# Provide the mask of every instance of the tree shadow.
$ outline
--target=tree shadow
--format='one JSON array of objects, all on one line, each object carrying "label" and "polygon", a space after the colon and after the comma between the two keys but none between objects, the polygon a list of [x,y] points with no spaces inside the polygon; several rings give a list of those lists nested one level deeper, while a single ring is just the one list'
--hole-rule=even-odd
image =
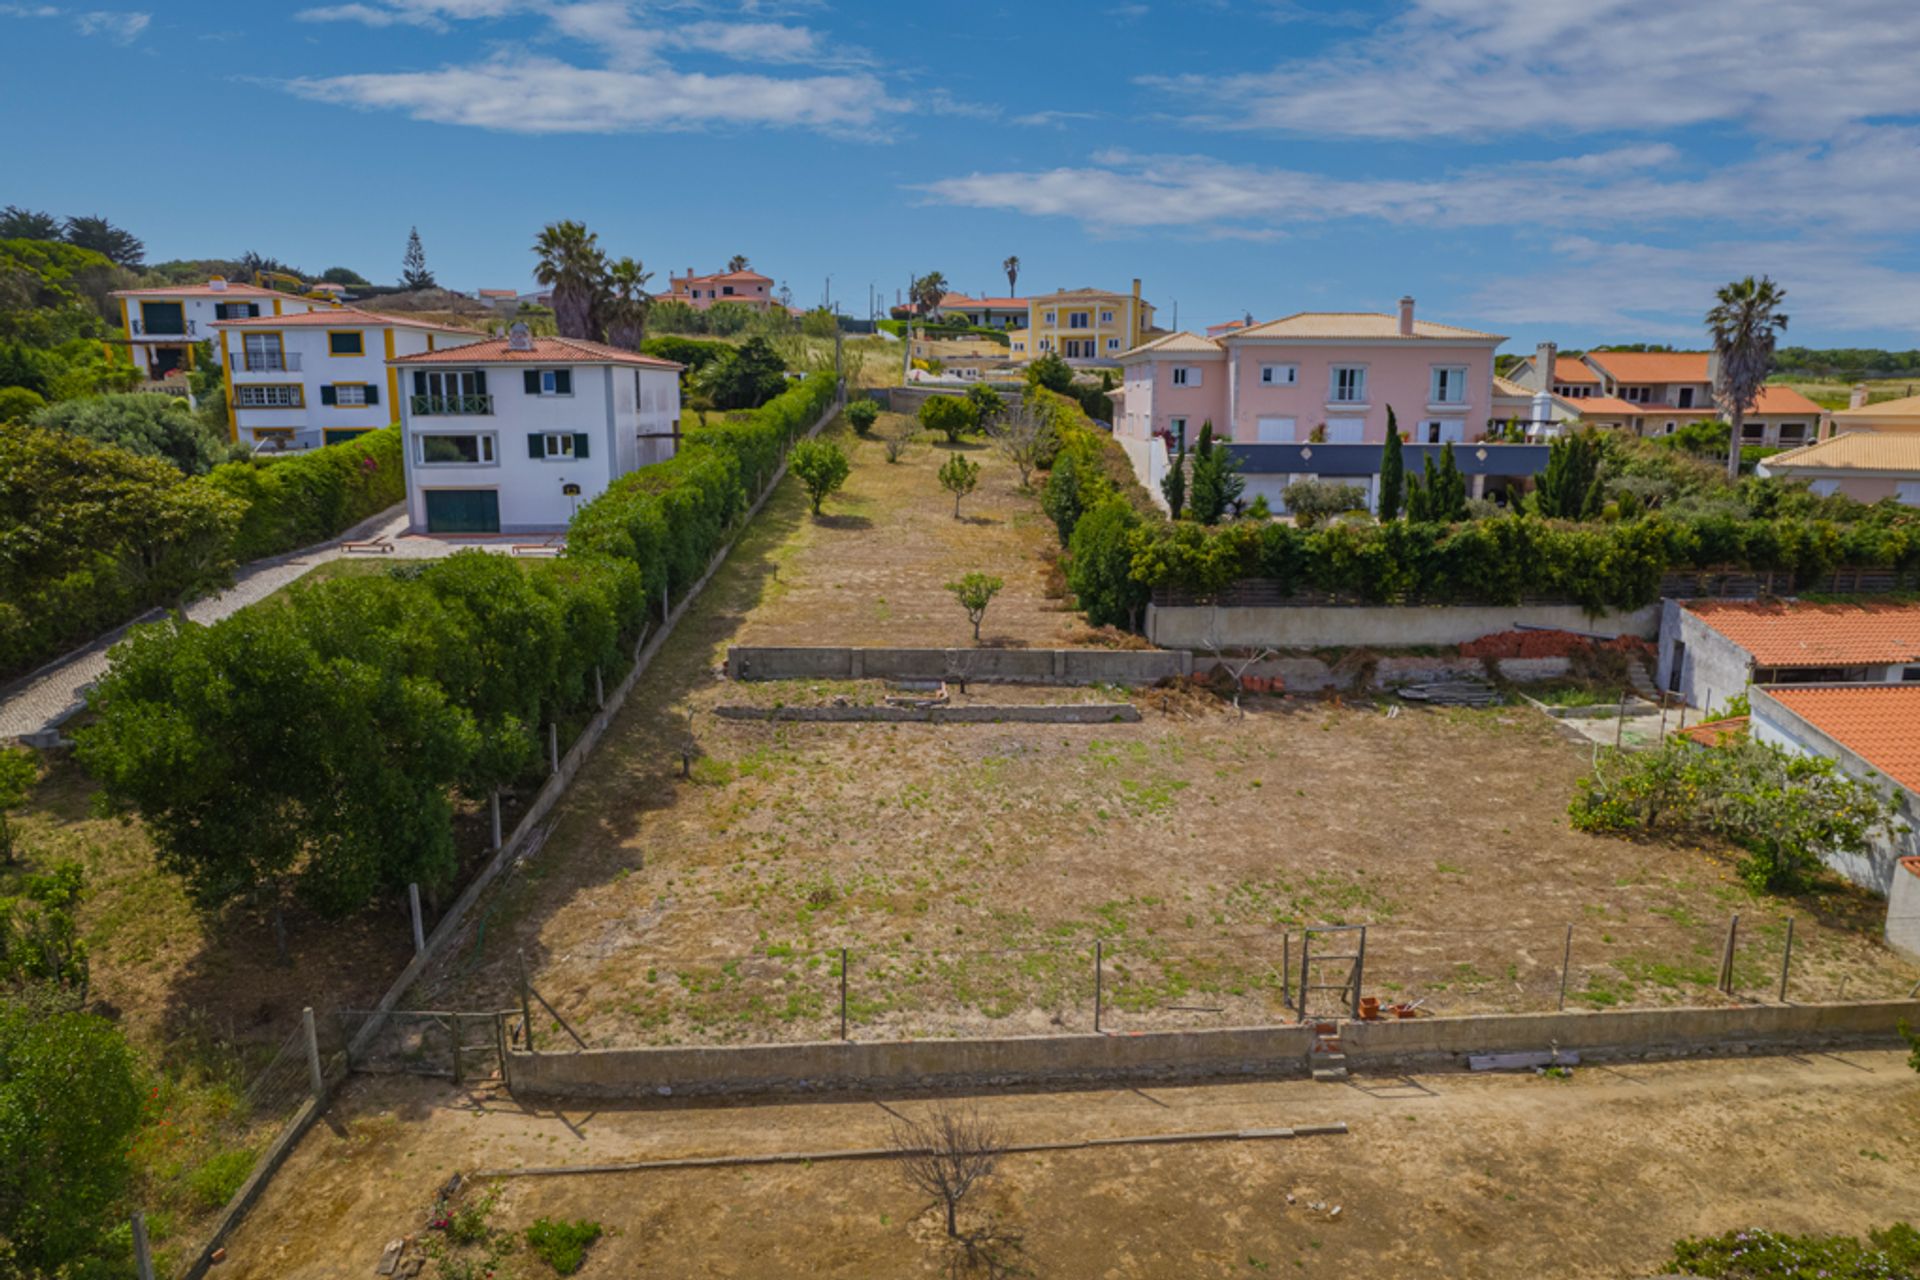
[{"label": "tree shadow", "polygon": [[850,513],[824,514],[813,516],[813,525],[839,531],[856,532],[870,530],[875,526],[871,517]]}]

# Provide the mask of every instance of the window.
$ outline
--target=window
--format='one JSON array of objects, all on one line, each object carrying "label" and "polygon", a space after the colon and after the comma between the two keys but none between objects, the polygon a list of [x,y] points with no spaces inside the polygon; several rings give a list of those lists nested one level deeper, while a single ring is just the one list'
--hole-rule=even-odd
[{"label": "window", "polygon": [[544,370],[526,370],[523,375],[525,394],[535,396],[568,396],[572,395],[571,369],[548,369]]},{"label": "window", "polygon": [[1920,507],[1920,481],[1901,481],[1896,483],[1895,501],[1900,504],[1910,506]]},{"label": "window", "polygon": [[1695,389],[1689,385],[1679,389],[1676,402],[1676,407],[1683,408],[1694,408]]},{"label": "window", "polygon": [[1364,402],[1366,398],[1366,368],[1362,366],[1334,366],[1332,370],[1329,399],[1335,402],[1354,403]]},{"label": "window", "polygon": [[336,357],[359,357],[365,355],[364,333],[357,330],[328,332],[329,355]]},{"label": "window", "polygon": [[1174,448],[1176,452],[1185,446],[1187,430],[1187,419],[1183,417],[1172,417],[1169,422],[1169,430],[1174,439]]},{"label": "window", "polygon": [[1758,442],[1764,439],[1766,425],[1762,422],[1743,422],[1742,427],[1742,442]]},{"label": "window", "polygon": [[183,334],[189,332],[185,316],[185,305],[180,302],[141,302],[141,328],[146,335],[160,334]]},{"label": "window", "polygon": [[1109,310],[1100,312],[1100,319],[1101,323],[1106,324],[1112,323],[1114,319],[1114,313]]},{"label": "window", "polygon": [[243,368],[248,371],[283,371],[289,367],[284,355],[281,335],[277,333],[247,333],[243,339]]},{"label": "window", "polygon": [[322,444],[329,445],[346,442],[369,433],[371,429],[363,428],[331,428],[323,430]]},{"label": "window", "polygon": [[1463,366],[1435,366],[1431,373],[1430,401],[1437,404],[1451,404],[1464,403],[1466,399],[1466,388],[1467,368]]},{"label": "window", "polygon": [[590,456],[589,435],[582,433],[535,432],[529,435],[529,456],[535,459],[558,460],[584,459]]},{"label": "window", "polygon": [[1298,384],[1298,366],[1294,364],[1262,364],[1260,368],[1260,381],[1262,385],[1279,385],[1290,386]]},{"label": "window", "polygon": [[1118,350],[1121,344],[1119,338],[1109,338],[1106,340],[1107,350]]},{"label": "window", "polygon": [[354,383],[324,384],[320,390],[322,406],[359,407],[379,404],[379,389],[372,384]]},{"label": "window", "polygon": [[1070,329],[1086,329],[1091,327],[1091,316],[1089,312],[1069,312],[1068,320]]},{"label": "window", "polygon": [[1256,422],[1256,442],[1261,443],[1296,443],[1296,419],[1289,417],[1259,417]]},{"label": "window", "polygon": [[1421,423],[1417,441],[1425,444],[1463,443],[1465,436],[1465,425],[1462,419],[1433,419]]},{"label": "window", "polygon": [[1904,668],[1901,679],[1906,683],[1920,682],[1920,666]]},{"label": "window", "polygon": [[735,291],[733,286],[723,286],[721,293],[725,296],[733,296]]},{"label": "window", "polygon": [[419,461],[424,465],[481,465],[495,463],[494,438],[491,434],[430,434],[419,436]]},{"label": "window", "polygon": [[1798,444],[1804,442],[1807,428],[1804,423],[1784,423],[1779,426],[1777,435],[1779,442],[1783,445],[1790,443]]},{"label": "window", "polygon": [[1172,385],[1177,386],[1197,387],[1202,385],[1203,377],[1201,368],[1193,366],[1175,366],[1172,371]]},{"label": "window", "polygon": [[1650,388],[1644,386],[1623,388],[1622,399],[1632,403],[1648,403],[1651,398]]},{"label": "window", "polygon": [[241,384],[235,387],[237,408],[263,408],[276,409],[304,407],[303,390],[299,384],[274,384],[252,385]]},{"label": "window", "polygon": [[1049,311],[1044,314],[1044,324],[1051,326],[1056,325],[1056,312]]},{"label": "window", "polygon": [[1814,496],[1823,497],[1833,496],[1839,491],[1840,481],[1833,479],[1818,479],[1811,482],[1809,489]]},{"label": "window", "polygon": [[260,315],[259,303],[242,303],[222,302],[215,305],[216,319],[222,320],[256,318]]}]

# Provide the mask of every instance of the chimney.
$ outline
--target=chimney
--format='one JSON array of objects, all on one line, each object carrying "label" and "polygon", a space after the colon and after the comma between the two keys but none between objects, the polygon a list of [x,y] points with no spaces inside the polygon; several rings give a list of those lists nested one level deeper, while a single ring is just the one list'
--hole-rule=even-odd
[{"label": "chimney", "polygon": [[1551,341],[1538,343],[1534,360],[1534,370],[1530,385],[1535,390],[1551,393],[1557,361],[1557,344]]},{"label": "chimney", "polygon": [[226,291],[228,285],[224,277],[218,276],[210,277],[209,286],[213,291]]},{"label": "chimney", "polygon": [[1851,389],[1848,406],[1849,409],[1859,409],[1867,406],[1869,393],[1867,385],[1863,383],[1856,383]]},{"label": "chimney", "polygon": [[1401,298],[1399,302],[1398,321],[1398,333],[1402,336],[1413,336],[1415,331],[1414,322],[1415,299],[1409,295]]},{"label": "chimney", "polygon": [[534,351],[534,343],[528,326],[524,323],[517,322],[510,327],[508,338],[508,350],[520,352]]}]

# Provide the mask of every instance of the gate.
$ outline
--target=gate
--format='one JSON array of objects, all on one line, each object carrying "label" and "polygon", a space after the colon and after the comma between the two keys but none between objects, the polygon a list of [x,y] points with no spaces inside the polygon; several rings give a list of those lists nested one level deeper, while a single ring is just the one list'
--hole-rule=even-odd
[{"label": "gate", "polygon": [[382,1014],[373,1011],[343,1010],[340,1014],[343,1035],[349,1045],[368,1021],[381,1019],[380,1031],[366,1044],[349,1054],[348,1070],[372,1073],[409,1074],[450,1078],[456,1085],[497,1076],[502,1072],[503,1040],[509,1033],[505,1015],[489,1012],[431,1011],[394,1011]]},{"label": "gate", "polygon": [[[1335,1004],[1334,1015],[1358,1019],[1364,968],[1367,925],[1325,925],[1309,927],[1303,931],[1297,1009],[1301,1023],[1318,1013],[1323,1017],[1327,1004]],[[1332,951],[1316,950],[1316,940],[1323,947],[1332,946]],[[1328,980],[1338,974],[1338,981]]]}]

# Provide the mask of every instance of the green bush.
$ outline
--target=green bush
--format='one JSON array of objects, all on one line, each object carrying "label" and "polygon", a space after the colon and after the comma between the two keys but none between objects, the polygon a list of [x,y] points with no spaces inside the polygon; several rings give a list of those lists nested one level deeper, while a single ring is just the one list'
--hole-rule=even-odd
[{"label": "green bush", "polygon": [[849,424],[857,434],[864,437],[870,434],[880,412],[879,405],[874,400],[862,398],[847,405],[846,416]]},{"label": "green bush", "polygon": [[247,505],[232,546],[236,557],[243,562],[308,546],[325,540],[405,499],[405,486],[400,429],[395,425],[329,446],[286,457],[231,463],[215,468],[207,480],[215,489],[243,500]]},{"label": "green bush", "polygon": [[184,399],[149,392],[65,401],[42,410],[33,417],[34,426],[82,436],[102,444],[113,445],[142,456],[165,458],[186,475],[204,475],[231,452],[225,433],[212,430],[189,408]]},{"label": "green bush", "polygon": [[531,1250],[558,1274],[571,1276],[583,1265],[587,1249],[602,1236],[603,1230],[598,1222],[583,1219],[570,1221],[541,1217],[525,1229],[525,1237]]},{"label": "green bush", "polygon": [[677,336],[656,336],[644,340],[639,348],[643,354],[685,365],[683,380],[696,373],[715,360],[732,357],[734,346],[725,342],[695,339]]},{"label": "green bush", "polygon": [[978,417],[975,405],[967,398],[936,394],[926,399],[921,405],[918,416],[923,428],[943,434],[950,443],[958,443],[963,435],[978,428]]},{"label": "green bush", "polygon": [[1105,497],[1075,523],[1069,543],[1066,573],[1069,586],[1091,625],[1137,626],[1139,610],[1148,602],[1149,589],[1132,575],[1132,534],[1144,521],[1131,505],[1116,496]]},{"label": "green bush", "polygon": [[1871,1231],[1865,1243],[1854,1237],[1791,1235],[1756,1229],[1728,1232],[1718,1236],[1682,1240],[1675,1245],[1672,1266],[1677,1274],[1733,1280],[1812,1280],[1813,1276],[1836,1280],[1910,1280],[1920,1273],[1920,1232],[1902,1221],[1883,1231]]},{"label": "green bush", "polygon": [[837,444],[821,440],[804,440],[794,446],[790,458],[790,468],[806,489],[812,514],[819,515],[825,498],[840,488],[850,476],[850,464]]},{"label": "green bush", "polygon": [[38,392],[24,386],[0,386],[0,424],[28,420],[47,403]]},{"label": "green bush", "polygon": [[256,1160],[255,1153],[246,1147],[216,1153],[201,1163],[188,1177],[188,1188],[197,1206],[204,1211],[212,1211],[226,1205],[251,1173]]}]

